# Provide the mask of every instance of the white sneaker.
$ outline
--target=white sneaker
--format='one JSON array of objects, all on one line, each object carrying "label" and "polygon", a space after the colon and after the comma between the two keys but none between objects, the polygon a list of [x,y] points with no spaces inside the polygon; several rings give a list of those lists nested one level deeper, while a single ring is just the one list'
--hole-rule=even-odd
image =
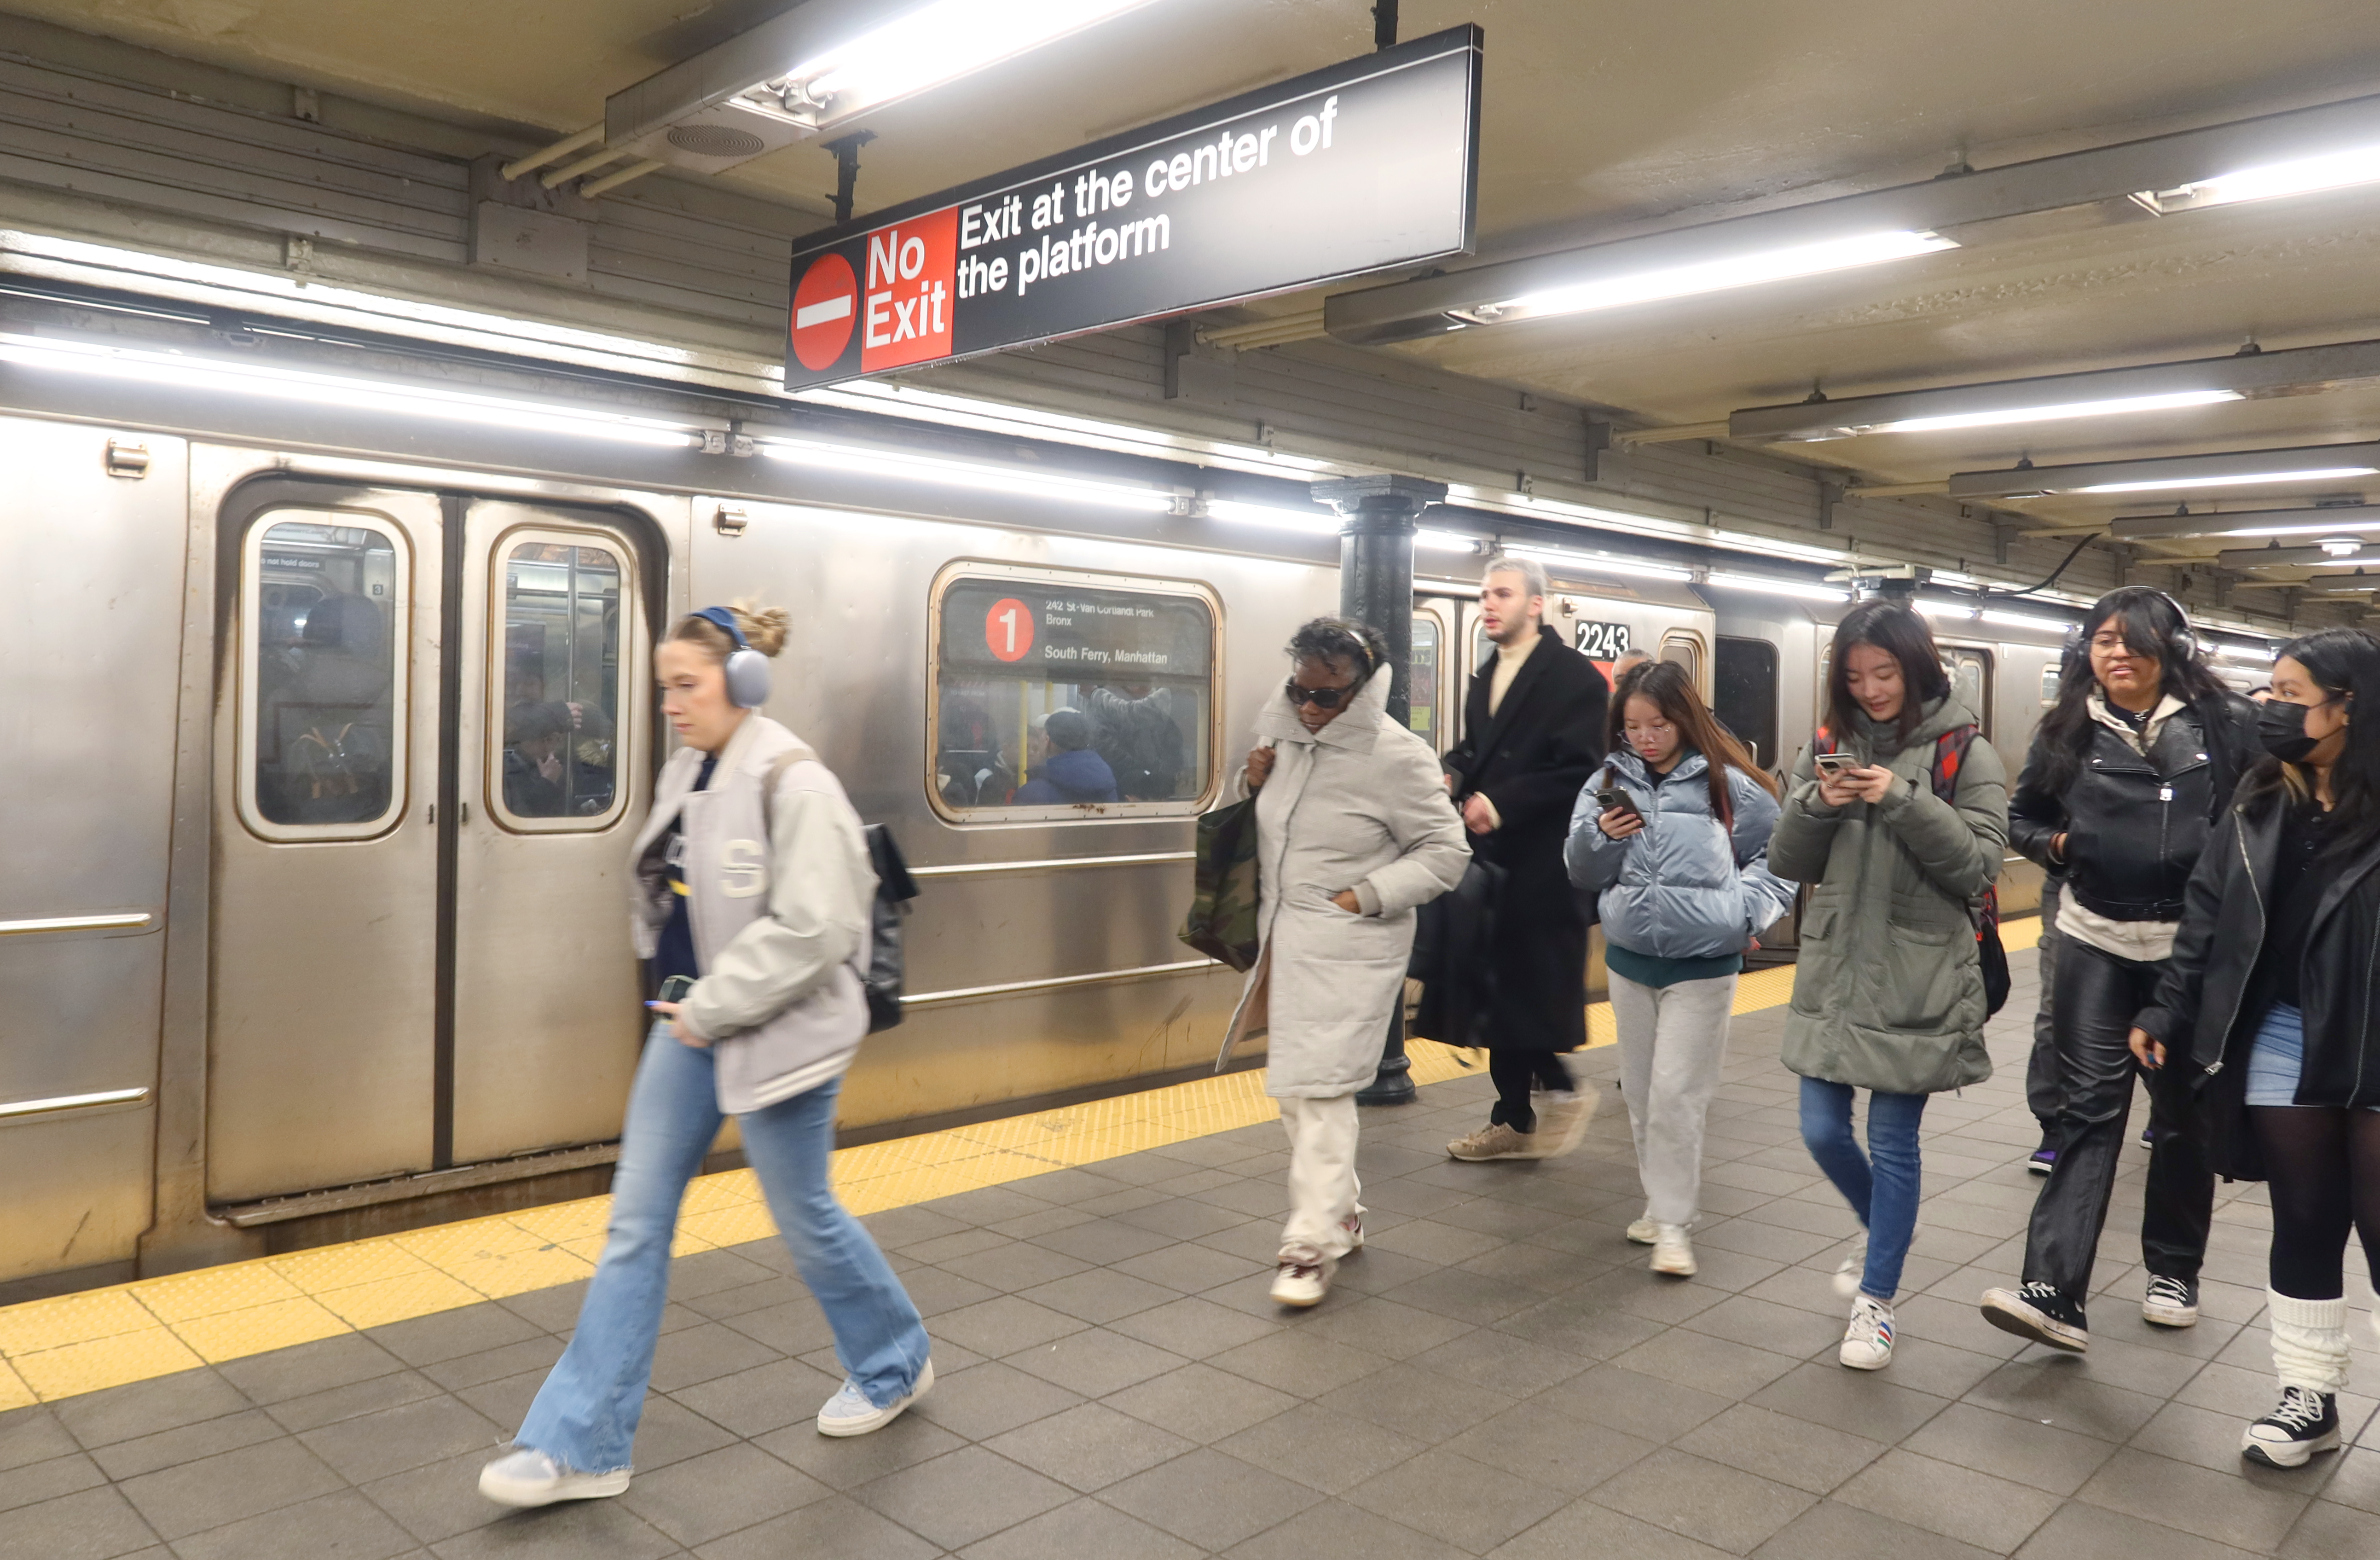
[{"label": "white sneaker", "polygon": [[1840,1362],[1847,1368],[1867,1371],[1880,1370],[1891,1361],[1894,1345],[1894,1311],[1890,1304],[1863,1294],[1857,1298],[1839,1354]]},{"label": "white sneaker", "polygon": [[1857,1296],[1864,1274],[1869,1238],[1864,1234],[1852,1242],[1830,1280],[1836,1293],[1846,1299]]},{"label": "white sneaker", "polygon": [[1348,1238],[1350,1256],[1365,1247],[1365,1237],[1358,1214],[1351,1214],[1342,1222],[1342,1227]]},{"label": "white sneaker", "polygon": [[1624,1238],[1633,1243],[1649,1246],[1655,1244],[1658,1237],[1658,1225],[1648,1212],[1627,1225]]},{"label": "white sneaker", "polygon": [[584,1473],[570,1469],[547,1454],[521,1447],[483,1467],[479,1481],[480,1492],[489,1500],[512,1507],[534,1507],[572,1500],[616,1496],[628,1489],[632,1470],[625,1468],[604,1473]]},{"label": "white sneaker", "polygon": [[1657,1233],[1649,1268],[1656,1273],[1683,1277],[1692,1276],[1699,1271],[1684,1225],[1662,1224],[1656,1226]]},{"label": "white sneaker", "polygon": [[1536,1135],[1548,1145],[1540,1157],[1554,1158],[1572,1152],[1582,1142],[1600,1099],[1599,1092],[1591,1087],[1573,1091],[1549,1091],[1539,1107]]},{"label": "white sneaker", "polygon": [[930,1356],[922,1367],[909,1393],[881,1408],[871,1404],[855,1382],[848,1380],[817,1414],[816,1428],[820,1434],[834,1437],[851,1437],[868,1433],[889,1424],[932,1387],[935,1379]]},{"label": "white sneaker", "polygon": [[1337,1262],[1310,1247],[1299,1245],[1283,1251],[1279,1258],[1276,1276],[1269,1296],[1275,1303],[1302,1309],[1318,1305],[1326,1297]]}]

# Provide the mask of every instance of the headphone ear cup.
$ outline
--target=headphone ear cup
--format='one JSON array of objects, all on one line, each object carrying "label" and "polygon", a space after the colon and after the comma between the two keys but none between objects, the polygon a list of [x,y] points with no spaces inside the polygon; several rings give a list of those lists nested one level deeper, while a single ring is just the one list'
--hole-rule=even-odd
[{"label": "headphone ear cup", "polygon": [[748,709],[761,706],[766,702],[770,690],[770,670],[768,658],[747,647],[732,652],[723,664],[726,687],[731,702],[737,707]]}]

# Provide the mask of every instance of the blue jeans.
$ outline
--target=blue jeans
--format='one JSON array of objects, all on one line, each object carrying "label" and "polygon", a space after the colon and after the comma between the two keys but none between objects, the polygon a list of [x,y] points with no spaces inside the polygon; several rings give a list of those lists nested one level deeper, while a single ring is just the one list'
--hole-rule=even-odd
[{"label": "blue jeans", "polygon": [[1927,1096],[1871,1091],[1867,1115],[1868,1150],[1864,1154],[1852,1132],[1853,1087],[1804,1077],[1801,1081],[1800,1112],[1802,1135],[1813,1157],[1867,1229],[1869,1241],[1861,1291],[1873,1298],[1889,1302],[1896,1296],[1905,1258],[1913,1237],[1922,1186],[1919,1132]]},{"label": "blue jeans", "polygon": [[[658,1023],[647,1042],[629,1101],[605,1246],[569,1346],[540,1389],[515,1441],[581,1472],[608,1472],[626,1468],[648,1387],[667,1289],[671,1247],[681,1197],[713,1143],[723,1118],[716,1103],[713,1053],[680,1043]],[[918,1313],[869,1234],[835,1200],[829,1173],[839,1079],[739,1118],[745,1152],[801,1277],[821,1308],[833,1334],[838,1361],[872,1404],[882,1408],[908,1393],[927,1360],[929,1344]]]}]

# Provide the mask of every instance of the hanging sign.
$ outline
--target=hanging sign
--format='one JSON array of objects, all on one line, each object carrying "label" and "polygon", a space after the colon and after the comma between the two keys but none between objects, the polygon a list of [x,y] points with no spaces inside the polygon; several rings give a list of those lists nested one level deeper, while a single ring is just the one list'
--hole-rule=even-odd
[{"label": "hanging sign", "polygon": [[785,384],[793,391],[897,368],[964,357],[1252,298],[1466,251],[1473,238],[1482,32],[1465,25],[1186,114],[880,214],[796,246]]}]

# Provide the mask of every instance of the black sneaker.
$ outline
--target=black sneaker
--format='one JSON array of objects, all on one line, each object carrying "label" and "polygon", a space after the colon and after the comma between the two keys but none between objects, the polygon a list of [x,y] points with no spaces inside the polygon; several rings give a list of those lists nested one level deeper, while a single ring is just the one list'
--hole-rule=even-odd
[{"label": "black sneaker", "polygon": [[2241,1441],[2244,1459],[2271,1468],[2292,1469],[2303,1466],[2317,1453],[2338,1450],[2340,1444],[2339,1423],[2334,1395],[2292,1386],[2284,1388],[2277,1408],[2248,1427]]},{"label": "black sneaker", "polygon": [[2051,1174],[2054,1169],[2058,1155],[2056,1149],[2045,1147],[2037,1150],[2029,1157],[2026,1166],[2029,1172],[2034,1175],[2046,1176]]},{"label": "black sneaker", "polygon": [[2151,1277],[2147,1286],[2143,1304],[2143,1319],[2151,1323],[2167,1328],[2193,1327],[2199,1316],[2197,1284],[2192,1280],[2159,1275]]},{"label": "black sneaker", "polygon": [[2014,1290],[1997,1288],[1986,1291],[1980,1307],[1985,1320],[2004,1331],[2063,1351],[2080,1353],[2087,1350],[2089,1340],[2083,1308],[2048,1284],[2033,1281]]}]

